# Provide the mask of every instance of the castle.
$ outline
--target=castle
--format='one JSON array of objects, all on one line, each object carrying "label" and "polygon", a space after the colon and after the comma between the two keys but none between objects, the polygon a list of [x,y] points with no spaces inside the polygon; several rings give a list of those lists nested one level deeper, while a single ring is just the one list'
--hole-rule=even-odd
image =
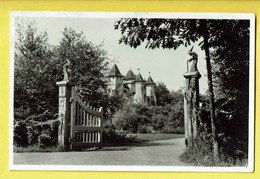
[{"label": "castle", "polygon": [[109,81],[109,93],[112,93],[116,91],[120,93],[122,93],[127,97],[131,99],[135,102],[137,103],[150,104],[152,103],[156,104],[156,99],[154,91],[155,87],[155,84],[153,80],[150,75],[146,81],[142,76],[139,71],[138,75],[136,75],[134,73],[131,69],[127,72],[125,76],[121,74],[120,70],[116,64],[114,64],[110,70],[107,77],[108,77]]}]

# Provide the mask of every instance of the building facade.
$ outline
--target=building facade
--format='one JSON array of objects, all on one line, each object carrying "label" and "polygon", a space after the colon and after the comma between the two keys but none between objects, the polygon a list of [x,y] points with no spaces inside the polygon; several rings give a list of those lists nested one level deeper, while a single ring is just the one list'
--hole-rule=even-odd
[{"label": "building facade", "polygon": [[107,75],[109,82],[109,90],[108,88],[109,93],[114,93],[116,90],[118,93],[122,93],[127,97],[137,103],[150,104],[152,103],[156,104],[156,99],[154,91],[155,87],[155,84],[153,80],[149,74],[149,76],[147,80],[144,79],[140,73],[140,71],[136,76],[134,73],[131,69],[127,72],[125,76],[121,74],[120,70],[116,64],[114,64],[110,70],[108,76]]}]

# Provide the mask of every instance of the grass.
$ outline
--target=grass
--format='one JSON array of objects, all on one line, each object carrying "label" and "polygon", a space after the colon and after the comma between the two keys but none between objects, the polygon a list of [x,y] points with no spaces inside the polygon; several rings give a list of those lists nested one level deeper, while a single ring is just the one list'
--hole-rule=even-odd
[{"label": "grass", "polygon": [[206,140],[201,137],[202,136],[197,136],[194,141],[194,142],[193,146],[188,147],[185,152],[181,155],[181,159],[183,162],[192,163],[196,166],[214,166],[221,167],[242,166],[247,166],[248,164],[248,160],[246,156],[238,158],[236,155],[230,155],[226,154],[221,150],[219,150],[219,159],[216,161],[214,161],[213,153],[213,149],[212,147],[213,145],[211,140]]},{"label": "grass", "polygon": [[172,139],[183,138],[184,136],[184,134],[170,134],[160,133],[157,133],[153,134],[127,134],[127,137],[135,137],[137,141],[147,142],[150,141],[163,140]]},{"label": "grass", "polygon": [[19,153],[28,152],[62,152],[63,150],[61,148],[57,147],[48,147],[42,148],[37,145],[30,146],[26,147],[19,147],[14,145],[13,152]]}]

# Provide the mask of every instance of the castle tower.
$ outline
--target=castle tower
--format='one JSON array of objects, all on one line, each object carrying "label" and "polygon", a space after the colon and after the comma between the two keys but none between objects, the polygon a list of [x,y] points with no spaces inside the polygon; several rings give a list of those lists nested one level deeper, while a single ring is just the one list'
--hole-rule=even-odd
[{"label": "castle tower", "polygon": [[124,77],[121,73],[119,69],[115,63],[110,70],[108,75],[109,81],[109,86],[112,91],[110,92],[113,92],[115,90],[122,91],[123,89],[122,82],[123,84],[123,77]]},{"label": "castle tower", "polygon": [[151,103],[153,100],[155,105],[157,104],[155,94],[155,84],[153,80],[149,74],[149,76],[145,84],[146,88],[146,102],[147,104],[151,104]]},{"label": "castle tower", "polygon": [[127,95],[128,96],[134,96],[135,94],[135,82],[136,76],[131,69],[127,72],[127,73],[123,79],[124,91]]},{"label": "castle tower", "polygon": [[139,73],[136,78],[135,83],[135,91],[134,100],[137,102],[144,103],[146,98],[146,91],[145,82],[146,82],[142,77],[140,73]]}]

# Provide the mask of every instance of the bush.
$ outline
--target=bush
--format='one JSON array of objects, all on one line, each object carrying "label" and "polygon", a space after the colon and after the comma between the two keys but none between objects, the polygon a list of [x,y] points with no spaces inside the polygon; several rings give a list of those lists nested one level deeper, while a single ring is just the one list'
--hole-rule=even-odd
[{"label": "bush", "polygon": [[106,124],[104,125],[103,136],[103,143],[106,145],[118,145],[127,143],[134,142],[135,137],[127,137],[127,132],[117,132],[115,126],[110,124]]},{"label": "bush", "polygon": [[44,148],[52,146],[52,139],[50,135],[44,133],[42,134],[38,137],[38,144],[40,148]]},{"label": "bush", "polygon": [[136,133],[136,132],[143,133],[150,133],[154,131],[154,130],[159,131],[165,133],[171,133],[184,134],[184,121],[183,117],[180,117],[179,108],[173,107],[176,105],[167,105],[163,107],[161,106],[150,106],[142,104],[124,104],[123,108],[119,110],[114,114],[113,119],[113,123],[119,131],[121,129],[131,132]]},{"label": "bush", "polygon": [[26,122],[20,121],[19,121],[15,123],[14,128],[14,145],[21,147],[27,147],[29,143],[28,140],[28,136],[27,131],[28,133],[27,127],[25,123]]},{"label": "bush", "polygon": [[214,166],[213,158],[212,147],[213,145],[211,140],[204,139],[202,135],[197,135],[197,136],[194,140],[194,144],[186,149],[186,150],[183,155],[182,153],[181,159],[186,162],[190,162],[196,165],[201,166]]},{"label": "bush", "polygon": [[185,127],[176,127],[170,126],[166,125],[168,126],[164,126],[162,130],[162,133],[167,133],[180,134],[184,134],[185,133],[184,128]]},{"label": "bush", "polygon": [[59,120],[54,118],[58,117],[57,116],[57,114],[53,114],[48,112],[43,112],[45,113],[30,116],[25,119],[19,118],[19,122],[16,118],[15,122],[16,120],[14,127],[14,145],[18,147],[39,146],[42,148],[56,146],[58,141],[58,132]]},{"label": "bush", "polygon": [[153,133],[154,131],[154,130],[153,126],[147,125],[139,125],[138,129],[138,133]]},{"label": "bush", "polygon": [[[194,141],[194,144],[186,149],[186,151],[182,154],[181,159],[186,162],[192,163],[198,166],[246,166],[248,161],[247,157],[238,151],[239,150],[234,150],[234,152],[238,154],[237,155],[231,155],[225,152],[222,145],[220,145],[220,148],[219,161],[214,161],[213,156],[213,147],[212,136],[211,134],[207,134],[203,132],[198,135],[197,136]],[[220,141],[224,140],[220,137]],[[239,153],[241,154],[240,156]]]}]

